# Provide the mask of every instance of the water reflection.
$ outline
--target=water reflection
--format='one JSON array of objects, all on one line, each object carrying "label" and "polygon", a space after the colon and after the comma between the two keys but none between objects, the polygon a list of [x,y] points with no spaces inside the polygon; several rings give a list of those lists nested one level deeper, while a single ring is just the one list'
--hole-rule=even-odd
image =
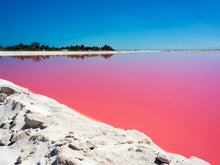
[{"label": "water reflection", "polygon": [[[171,152],[181,153],[186,156],[196,155],[208,161],[216,160],[219,155],[220,142],[219,144],[220,134],[219,130],[220,122],[220,114],[219,110],[220,104],[220,75],[220,57],[218,52],[161,52],[135,53],[118,54],[111,59],[107,61],[112,55],[80,56],[61,56],[57,57],[45,56],[40,56],[34,59],[38,64],[33,66],[32,57],[24,57],[20,56],[15,59],[8,57],[4,57],[0,59],[0,78],[12,81],[33,91],[53,98],[62,103],[79,110],[79,112],[91,117],[125,129],[136,129],[144,132],[150,135],[163,148]],[[26,61],[15,60],[20,58]],[[218,161],[211,164],[220,164]]]},{"label": "water reflection", "polygon": [[114,55],[115,54],[104,54],[106,55],[101,55],[101,57],[102,57],[106,59],[107,59]]},{"label": "water reflection", "polygon": [[86,54],[84,55],[67,55],[68,58],[82,59],[84,59],[88,57],[95,57],[100,56],[106,59],[107,59],[114,55],[115,54],[108,54],[100,55],[102,54],[96,55],[91,55],[93,54],[90,55]]},{"label": "water reflection", "polygon": [[23,61],[27,59],[31,59],[35,62],[39,62],[43,59],[48,59],[51,57],[49,56],[9,56],[12,58],[19,59]]},{"label": "water reflection", "polygon": [[[61,55],[69,58],[79,59],[83,59],[82,60],[89,57],[95,57],[99,56],[103,58],[107,59],[113,56],[115,54],[104,54],[100,55],[102,54],[95,55],[91,54],[91,55],[86,54],[84,55]],[[35,62],[39,62],[45,59],[48,59],[52,56],[48,55],[46,56],[9,56],[12,58],[19,59],[23,61],[27,59],[32,59],[34,63]],[[0,58],[2,57],[1,55]]]}]

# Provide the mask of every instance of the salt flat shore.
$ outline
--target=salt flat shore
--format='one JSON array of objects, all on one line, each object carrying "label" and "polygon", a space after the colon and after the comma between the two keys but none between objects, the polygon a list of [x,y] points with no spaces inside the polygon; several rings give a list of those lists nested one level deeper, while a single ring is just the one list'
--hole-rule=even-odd
[{"label": "salt flat shore", "polygon": [[62,55],[74,55],[78,56],[83,55],[104,55],[120,53],[124,53],[141,52],[159,52],[157,51],[0,51],[0,56],[41,56]]},{"label": "salt flat shore", "polygon": [[175,154],[166,152],[155,144],[147,135],[135,130],[125,130],[113,127],[109,125],[99,122],[90,119],[48,97],[32,93],[27,89],[18,86],[8,81],[0,79],[0,165],[16,164],[29,165],[79,165],[136,165],[210,165],[209,163],[193,156],[189,158]]},{"label": "salt flat shore", "polygon": [[111,54],[126,53],[130,53],[147,52],[185,52],[183,51],[187,52],[194,51],[192,52],[204,51],[202,52],[213,51],[217,51],[219,52],[220,50],[216,49],[217,50],[147,50],[129,51],[0,51],[0,56],[49,56],[56,55],[54,56],[63,55],[74,55],[78,56],[85,55],[106,55]]}]

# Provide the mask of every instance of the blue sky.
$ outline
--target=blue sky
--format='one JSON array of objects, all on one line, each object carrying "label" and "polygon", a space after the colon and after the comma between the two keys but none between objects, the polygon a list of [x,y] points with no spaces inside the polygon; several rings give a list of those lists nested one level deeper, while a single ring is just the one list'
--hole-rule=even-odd
[{"label": "blue sky", "polygon": [[220,48],[220,0],[214,0],[151,0],[79,0],[26,0],[0,0],[0,45],[4,46],[18,44],[21,42],[25,44],[29,44],[33,41],[35,41],[52,46],[63,46],[81,44],[89,46],[93,45],[100,46],[107,44],[111,45],[115,49],[182,49],[211,49]]}]

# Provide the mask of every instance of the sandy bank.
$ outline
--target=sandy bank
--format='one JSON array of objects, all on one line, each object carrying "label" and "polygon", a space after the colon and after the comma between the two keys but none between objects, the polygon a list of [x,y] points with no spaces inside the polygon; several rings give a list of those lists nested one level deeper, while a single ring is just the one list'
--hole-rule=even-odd
[{"label": "sandy bank", "polygon": [[106,55],[111,54],[126,53],[130,53],[147,52],[197,52],[201,51],[202,52],[213,51],[220,52],[220,50],[216,49],[217,50],[147,50],[129,51],[0,51],[0,56],[49,56],[56,55],[54,56],[63,55],[76,55],[74,56],[91,55]]},{"label": "sandy bank", "polygon": [[85,55],[98,55],[103,54],[101,55],[110,54],[115,54],[119,52],[117,51],[0,51],[0,56],[42,56],[57,55],[55,56],[60,55],[78,55],[76,56]]},{"label": "sandy bank", "polygon": [[159,52],[157,51],[0,51],[0,56],[41,56],[60,55],[74,55],[78,56],[85,55],[104,55],[120,53],[124,53],[141,52]]}]

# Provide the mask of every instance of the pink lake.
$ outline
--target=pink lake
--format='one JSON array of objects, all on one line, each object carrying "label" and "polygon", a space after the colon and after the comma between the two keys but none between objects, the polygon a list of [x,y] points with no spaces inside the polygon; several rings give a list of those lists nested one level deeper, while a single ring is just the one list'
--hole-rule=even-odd
[{"label": "pink lake", "polygon": [[124,129],[135,129],[143,132],[152,138],[154,142],[166,151],[181,154],[187,157],[194,155],[207,161],[213,164],[220,164],[219,156],[220,140],[220,52],[160,52],[156,53],[139,53],[117,54],[110,56],[100,56],[79,58],[63,56],[52,56],[48,58],[37,57],[22,60],[9,57],[0,57],[0,78],[8,80],[25,87],[36,93],[42,94],[55,99],[89,117]]}]

